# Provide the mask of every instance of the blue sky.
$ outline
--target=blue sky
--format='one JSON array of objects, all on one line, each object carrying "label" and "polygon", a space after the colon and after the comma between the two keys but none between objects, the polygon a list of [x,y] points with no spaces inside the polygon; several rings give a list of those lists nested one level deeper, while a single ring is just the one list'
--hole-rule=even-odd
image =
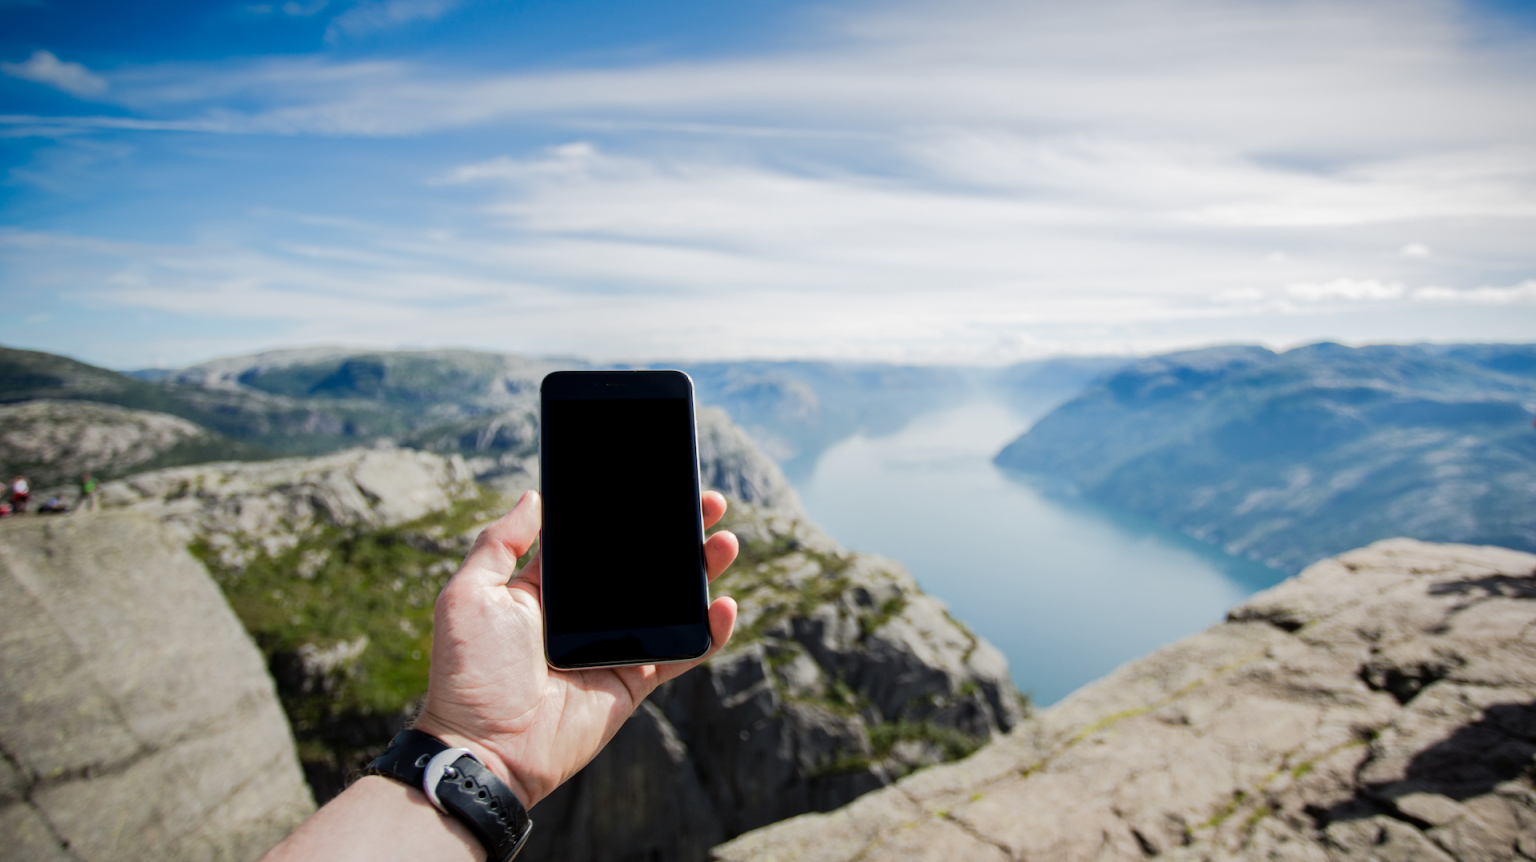
[{"label": "blue sky", "polygon": [[1144,352],[1223,342],[1530,341],[1536,334],[1536,18],[1526,3],[1151,0],[1060,3],[477,2],[473,0],[314,0],[129,4],[0,1],[0,343],[60,352],[117,368],[171,365],[281,346],[464,347],[625,360],[800,356],[991,364],[1060,353]]}]

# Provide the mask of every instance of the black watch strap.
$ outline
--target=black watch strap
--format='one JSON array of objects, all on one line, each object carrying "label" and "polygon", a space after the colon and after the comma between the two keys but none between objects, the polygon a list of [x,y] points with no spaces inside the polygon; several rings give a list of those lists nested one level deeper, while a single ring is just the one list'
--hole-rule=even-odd
[{"label": "black watch strap", "polygon": [[433,789],[441,809],[462,821],[487,849],[489,862],[508,862],[518,854],[531,831],[532,821],[523,805],[510,788],[467,752],[454,760],[431,789],[423,787],[429,761],[450,748],[434,736],[411,729],[398,733],[383,754],[363,769],[363,774],[387,776],[432,795]]}]

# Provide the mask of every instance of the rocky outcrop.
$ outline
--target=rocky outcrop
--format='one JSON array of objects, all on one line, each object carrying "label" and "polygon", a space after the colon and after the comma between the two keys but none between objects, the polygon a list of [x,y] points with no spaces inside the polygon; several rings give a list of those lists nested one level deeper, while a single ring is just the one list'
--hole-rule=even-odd
[{"label": "rocky outcrop", "polygon": [[274,556],[294,547],[305,533],[322,528],[391,527],[449,508],[457,500],[475,497],[480,492],[462,458],[387,447],[353,450],[316,458],[294,458],[252,463],[222,462],[142,473],[103,485],[99,493],[103,508],[134,510],[169,525],[184,542],[204,541],[224,565],[238,567],[259,550]]},{"label": "rocky outcrop", "polygon": [[798,511],[800,507],[798,496],[776,463],[764,455],[743,430],[732,422],[725,412],[717,408],[704,407],[697,410],[698,444],[702,483],[735,499],[758,506]]},{"label": "rocky outcrop", "polygon": [[99,477],[123,475],[191,442],[208,439],[211,435],[198,425],[175,416],[84,401],[40,400],[22,403],[0,405],[0,472],[7,480],[15,474],[25,474],[37,488],[71,484],[85,471]]},{"label": "rocky outcrop", "polygon": [[1510,860],[1536,856],[1536,556],[1492,547],[1428,544],[1397,538],[1326,560],[1231,611],[1228,621],[1129,664],[1081,690],[964,761],[922,771],[831,814],[808,815],[748,834],[713,850],[718,860],[1030,859],[1315,860]]},{"label": "rocky outcrop", "polygon": [[715,587],[739,601],[742,613],[733,643],[707,664],[658,690],[595,761],[533,811],[538,826],[527,850],[533,858],[565,860],[702,859],[710,845],[740,832],[804,812],[830,810],[920,767],[953,759],[1019,723],[1025,711],[1000,653],[950,618],[941,602],[920,592],[910,575],[894,562],[844,551],[796,513],[737,504],[725,524],[742,538],[743,556]]},{"label": "rocky outcrop", "polygon": [[261,656],[204,570],[170,535],[149,519],[129,514],[90,514],[58,519],[11,519],[0,523],[0,831],[0,860],[248,860],[257,858],[314,808],[295,759],[293,742]]}]

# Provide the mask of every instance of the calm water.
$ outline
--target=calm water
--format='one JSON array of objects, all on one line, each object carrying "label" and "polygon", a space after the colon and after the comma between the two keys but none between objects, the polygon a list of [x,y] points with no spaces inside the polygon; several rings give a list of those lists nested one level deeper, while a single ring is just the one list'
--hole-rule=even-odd
[{"label": "calm water", "polygon": [[878,438],[852,437],[827,450],[798,489],[810,515],[848,548],[895,558],[910,568],[926,591],[947,601],[954,614],[1006,654],[1018,687],[1046,705],[1131,659],[1223,619],[1225,610],[1256,590],[1277,583],[1284,574],[1225,554],[1172,532],[1025,484],[994,468],[989,459],[1042,411],[1020,412],[981,396],[968,405],[922,416],[896,434]]}]

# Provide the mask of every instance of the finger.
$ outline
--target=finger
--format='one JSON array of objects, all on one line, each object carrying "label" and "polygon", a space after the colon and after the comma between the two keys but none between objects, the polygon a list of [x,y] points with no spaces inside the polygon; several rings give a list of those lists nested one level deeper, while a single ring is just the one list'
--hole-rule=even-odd
[{"label": "finger", "polygon": [[733,633],[739,610],[734,600],[729,597],[720,597],[711,604],[708,614],[712,639],[712,646],[705,656],[696,661],[685,663],[657,665],[652,687],[677,677],[707,660],[722,649],[729,641]]},{"label": "finger", "polygon": [[720,531],[706,541],[704,548],[708,580],[712,582],[722,574],[735,559],[739,551],[739,543],[737,537],[729,531]]},{"label": "finger", "polygon": [[511,584],[525,583],[537,590],[541,590],[542,576],[542,547],[525,566],[518,572]]},{"label": "finger", "polygon": [[704,492],[701,498],[701,505],[704,524],[706,529],[714,526],[725,514],[728,505],[724,496],[718,492],[713,490]]},{"label": "finger", "polygon": [[519,558],[528,551],[538,537],[541,520],[541,501],[537,492],[530,490],[524,494],[514,508],[482,531],[456,577],[466,577],[480,584],[502,585],[512,578]]}]

